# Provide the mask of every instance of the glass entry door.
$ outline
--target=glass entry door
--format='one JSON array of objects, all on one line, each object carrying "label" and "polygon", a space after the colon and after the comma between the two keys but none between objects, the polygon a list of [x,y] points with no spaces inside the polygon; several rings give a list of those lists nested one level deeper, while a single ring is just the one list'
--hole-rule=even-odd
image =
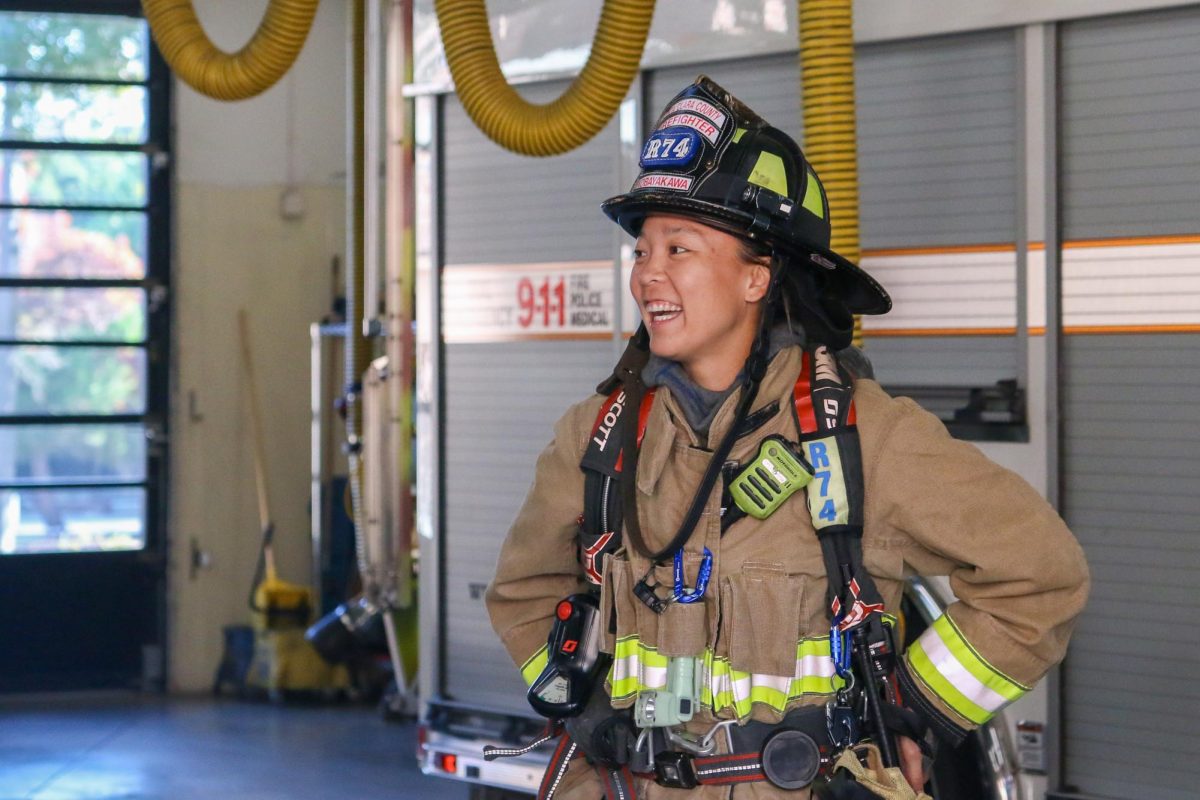
[{"label": "glass entry door", "polygon": [[0,691],[153,685],[162,679],[166,414],[169,343],[168,271],[169,191],[167,71],[154,50],[136,2],[57,3],[51,14],[0,1]]}]

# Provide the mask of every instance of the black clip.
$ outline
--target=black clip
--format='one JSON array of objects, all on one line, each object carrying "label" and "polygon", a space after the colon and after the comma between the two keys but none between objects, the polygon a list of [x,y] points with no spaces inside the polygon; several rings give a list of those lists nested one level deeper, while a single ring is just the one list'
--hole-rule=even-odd
[{"label": "black clip", "polygon": [[647,581],[648,576],[642,578],[635,586],[633,590],[635,597],[655,613],[660,614],[665,613],[669,605],[668,601],[664,600],[657,595],[655,590],[656,586],[650,585]]},{"label": "black clip", "polygon": [[655,780],[658,785],[669,788],[691,789],[699,785],[699,781],[695,769],[692,755],[684,752],[663,752],[655,755],[654,767],[655,771]]}]

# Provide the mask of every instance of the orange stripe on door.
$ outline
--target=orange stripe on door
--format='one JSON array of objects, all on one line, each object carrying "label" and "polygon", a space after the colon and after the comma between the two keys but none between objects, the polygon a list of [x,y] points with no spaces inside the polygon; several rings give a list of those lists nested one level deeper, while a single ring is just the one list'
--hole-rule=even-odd
[{"label": "orange stripe on door", "polygon": [[[865,330],[864,335],[866,339],[877,338],[993,336],[1016,336],[1016,330],[1013,326],[1006,328],[924,328]],[[1128,334],[1183,333],[1200,333],[1200,324],[1164,324],[1160,325],[1114,325],[1068,326],[1064,328],[1064,335]],[[1033,326],[1028,329],[1031,336],[1044,336],[1047,332],[1045,326]]]}]

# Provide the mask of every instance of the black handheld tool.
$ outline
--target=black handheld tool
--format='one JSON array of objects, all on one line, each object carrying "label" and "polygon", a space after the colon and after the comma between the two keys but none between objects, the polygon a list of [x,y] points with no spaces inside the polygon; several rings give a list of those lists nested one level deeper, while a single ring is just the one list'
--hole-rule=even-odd
[{"label": "black handheld tool", "polygon": [[603,662],[599,649],[601,631],[598,601],[593,594],[571,594],[559,603],[556,609],[556,619],[548,637],[546,666],[530,686],[526,696],[533,708],[541,715],[556,719],[578,715],[586,705]]}]

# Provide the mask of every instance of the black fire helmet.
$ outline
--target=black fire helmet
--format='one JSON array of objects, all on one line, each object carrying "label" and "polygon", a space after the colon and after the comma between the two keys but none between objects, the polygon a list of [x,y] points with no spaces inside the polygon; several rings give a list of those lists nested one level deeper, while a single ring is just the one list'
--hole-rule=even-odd
[{"label": "black fire helmet", "polygon": [[884,314],[892,308],[889,295],[867,272],[830,249],[831,231],[828,200],[822,183],[795,141],[703,74],[670,101],[644,145],[639,162],[641,170],[630,191],[604,201],[601,209],[630,235],[637,237],[644,217],[656,212],[690,217],[727,232],[771,247],[791,269],[811,270],[829,297],[854,314]]}]

